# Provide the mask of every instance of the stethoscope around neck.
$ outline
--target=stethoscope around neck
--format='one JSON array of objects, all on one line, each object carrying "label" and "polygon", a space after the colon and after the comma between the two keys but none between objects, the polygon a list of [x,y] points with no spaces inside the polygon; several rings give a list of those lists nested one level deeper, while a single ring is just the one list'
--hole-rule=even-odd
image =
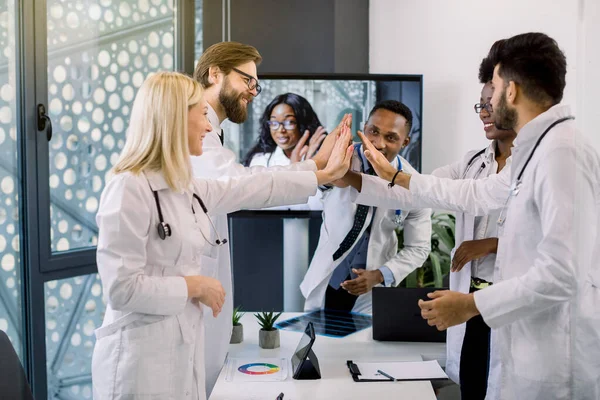
[{"label": "stethoscope around neck", "polygon": [[[156,205],[158,210],[159,222],[157,226],[158,235],[160,239],[164,240],[172,235],[172,230],[169,224],[165,222],[163,216],[162,212],[157,191],[152,190]],[[203,201],[198,195],[194,193],[193,196],[197,201],[208,218],[209,222],[217,237],[216,242],[215,240],[214,245],[211,240],[207,239],[202,230],[200,230],[201,234],[209,245],[214,246],[220,246],[225,244],[228,242],[227,239],[221,239],[217,230],[212,220],[208,214],[208,211]],[[192,211],[195,216],[195,211],[192,203]]]},{"label": "stethoscope around neck", "polygon": [[[477,159],[486,152],[487,148],[484,148],[473,155],[467,164],[467,165],[461,177],[461,179],[467,179],[467,175],[470,169]],[[482,161],[482,163],[480,167],[473,177],[472,179],[476,179],[483,170],[485,169],[486,165],[485,161]]]},{"label": "stethoscope around neck", "polygon": [[557,125],[568,120],[576,119],[572,116],[568,116],[557,120],[552,123],[542,134],[538,139],[535,144],[532,150],[523,166],[520,171],[515,182],[511,186],[510,193],[505,203],[497,222],[499,226],[503,226],[506,219],[507,210],[509,202],[512,197],[516,197],[519,193],[522,182],[522,177],[529,163],[540,144],[549,131]]}]

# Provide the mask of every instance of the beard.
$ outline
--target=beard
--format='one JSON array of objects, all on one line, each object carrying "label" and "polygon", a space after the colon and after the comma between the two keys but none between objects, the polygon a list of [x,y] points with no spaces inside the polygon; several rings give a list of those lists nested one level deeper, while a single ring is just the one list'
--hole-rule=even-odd
[{"label": "beard", "polygon": [[494,117],[495,127],[500,130],[513,130],[517,124],[517,120],[518,118],[516,110],[509,108],[506,99],[506,87],[502,93],[500,97],[498,105],[494,109]]},{"label": "beard", "polygon": [[[247,106],[242,104],[243,93],[236,93],[234,89],[231,86],[227,77],[226,77],[220,92],[219,93],[219,101],[225,110],[226,116],[231,122],[239,124],[245,122],[248,115]],[[248,99],[249,103],[252,99]]]}]

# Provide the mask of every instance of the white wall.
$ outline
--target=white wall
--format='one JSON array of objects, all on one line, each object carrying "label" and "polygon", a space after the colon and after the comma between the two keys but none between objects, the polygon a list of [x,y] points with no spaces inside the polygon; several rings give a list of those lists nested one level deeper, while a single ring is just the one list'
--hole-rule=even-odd
[{"label": "white wall", "polygon": [[[478,81],[478,68],[482,60],[495,40],[530,31],[541,31],[556,39],[560,47],[566,54],[568,65],[567,85],[564,102],[570,104],[576,112],[576,106],[590,107],[591,93],[584,102],[577,97],[577,88],[582,86],[577,74],[577,61],[588,57],[578,50],[578,41],[587,36],[589,48],[595,47],[595,70],[599,69],[600,53],[599,48],[600,29],[597,23],[581,29],[578,19],[588,19],[579,13],[582,2],[597,3],[600,0],[505,0],[497,1],[461,0],[370,0],[370,73],[401,73],[424,74],[423,172],[428,173],[437,167],[457,160],[469,150],[483,148],[487,143],[480,120],[473,110],[473,105],[479,101],[481,86]],[[589,75],[600,75],[598,71],[591,72],[592,65],[588,64],[586,70]],[[596,106],[596,114],[600,114],[600,108]],[[600,91],[595,90],[596,97],[600,96]],[[597,38],[592,44],[591,36]]]},{"label": "white wall", "polygon": [[600,151],[600,0],[580,0],[578,47],[577,101],[578,113],[577,117],[580,128],[591,138],[596,148]]}]

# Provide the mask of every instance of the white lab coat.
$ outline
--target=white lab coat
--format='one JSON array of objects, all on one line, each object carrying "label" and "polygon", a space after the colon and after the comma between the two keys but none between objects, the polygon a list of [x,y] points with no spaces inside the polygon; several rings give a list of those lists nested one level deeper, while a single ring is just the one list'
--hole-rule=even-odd
[{"label": "white lab coat", "polygon": [[[259,153],[254,155],[250,163],[250,167],[260,166],[264,167],[281,166],[288,166],[291,164],[289,159],[280,147],[278,147],[271,153]],[[289,205],[271,208],[269,209],[296,210],[322,210],[323,208],[322,194],[319,190],[315,196],[311,196],[306,204]]]},{"label": "white lab coat", "polygon": [[[229,246],[221,246],[210,254],[202,257],[202,275],[210,276],[219,280],[227,293],[222,312],[217,318],[213,318],[211,314],[204,318],[206,351],[205,357],[206,373],[206,391],[208,397],[212,391],[226,358],[232,329],[233,299],[233,292],[232,275]],[[286,167],[245,167],[237,162],[236,156],[233,152],[222,145],[219,137],[220,125],[218,117],[209,104],[208,109],[208,118],[215,130],[207,134],[203,141],[203,156],[191,158],[195,177],[215,179],[226,177],[237,177],[248,176],[267,171],[316,171],[316,164],[311,160],[292,164]],[[221,237],[229,239],[229,232],[226,212],[212,218]],[[279,204],[294,204],[293,200]],[[294,202],[301,203],[308,200]]]},{"label": "white lab coat", "polygon": [[[389,267],[397,285],[413,270],[423,265],[429,254],[431,247],[431,209],[401,209],[400,224],[396,223],[395,209],[377,208],[373,218],[368,246],[366,270],[376,270],[384,266]],[[352,200],[352,188],[334,188],[324,193],[324,202],[323,219],[318,246],[304,279],[300,286],[301,291],[305,298],[305,312],[324,308],[325,293],[333,272],[359,240],[341,257],[335,262],[332,257],[352,227],[357,206]],[[353,312],[372,313],[372,296],[369,292],[359,296],[353,308]],[[404,225],[404,247],[398,251],[398,242],[395,229]],[[361,160],[357,152],[362,150],[362,146],[360,150],[356,150],[353,158],[352,169],[361,172]],[[417,173],[406,160],[401,159],[403,170],[412,173]],[[359,239],[368,226],[366,222],[360,231]],[[371,207],[367,217],[368,222],[374,214]],[[392,164],[396,168],[398,163],[396,158]]]},{"label": "white lab coat", "polygon": [[[441,178],[455,179],[481,179],[497,173],[498,165],[495,160],[495,141],[491,143],[482,154],[476,155],[480,152],[476,150],[467,153],[462,160],[434,170],[431,175]],[[463,242],[487,237],[487,224],[495,224],[498,217],[497,212],[481,218],[486,218],[476,225],[476,217],[471,214],[459,213],[455,215],[456,219],[455,234],[455,246],[451,254],[453,258],[456,250]],[[447,357],[445,371],[453,381],[460,384],[460,363],[462,347],[465,334],[466,322],[448,329],[447,334]],[[450,290],[469,294],[472,274],[471,261],[459,271],[450,273]],[[488,393],[494,393],[500,374],[500,356],[494,349],[495,330],[491,332],[492,339],[490,345],[490,367],[488,377]],[[483,261],[493,269],[496,254],[489,254]],[[509,165],[511,160],[509,159],[506,164]],[[478,232],[475,231],[477,225]]]},{"label": "white lab coat", "polygon": [[[97,339],[92,361],[92,374],[95,400],[156,399],[205,399],[204,336],[203,309],[189,300],[184,276],[202,274],[201,255],[210,252],[216,236],[206,215],[192,194],[198,194],[211,213],[221,214],[245,207],[258,207],[303,200],[316,192],[317,184],[316,176],[312,172],[298,173],[277,172],[219,181],[196,180],[188,190],[180,193],[171,191],[161,173],[149,172],[137,176],[127,173],[116,175],[107,185],[103,192],[97,217],[99,231],[97,255],[98,270],[102,281],[107,307],[103,325],[96,331]],[[152,190],[157,190],[164,220],[171,227],[172,236],[162,241],[158,236],[157,227],[159,220]]]},{"label": "white lab coat", "polygon": [[[563,122],[552,129],[538,147],[523,175],[522,183],[517,194],[511,196],[512,186],[541,134],[553,122],[572,113],[568,106],[555,106],[523,126],[514,143],[511,165],[503,169],[501,173],[482,180],[453,181],[427,176],[412,176],[410,187],[414,201],[428,207],[451,209],[483,215],[495,209],[502,209],[508,200],[504,226],[500,233],[494,285],[475,293],[475,302],[486,323],[497,332],[495,340],[501,359],[501,378],[498,390],[487,399],[596,400],[600,398],[600,269],[600,157],[587,138],[577,130],[574,121]],[[381,190],[365,197],[371,203],[394,206],[413,203],[410,194],[402,188],[383,189],[386,182],[363,179],[363,190]]]}]

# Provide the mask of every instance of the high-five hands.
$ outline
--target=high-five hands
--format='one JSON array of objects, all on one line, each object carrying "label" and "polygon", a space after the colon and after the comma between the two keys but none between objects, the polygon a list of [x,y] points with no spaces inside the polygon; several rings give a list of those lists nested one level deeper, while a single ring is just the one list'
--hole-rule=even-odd
[{"label": "high-five hands", "polygon": [[352,114],[345,114],[341,121],[335,129],[325,137],[317,153],[312,159],[316,163],[318,170],[324,169],[332,153],[334,147],[338,138],[343,127],[348,127],[350,130],[352,123]]},{"label": "high-five hands", "polygon": [[358,131],[358,135],[363,143],[365,147],[364,153],[367,159],[372,166],[379,177],[390,182],[394,179],[394,183],[408,189],[410,179],[410,175],[403,172],[398,172],[396,168],[392,166],[385,156],[379,151],[375,147],[365,135],[360,131]]},{"label": "high-five hands", "polygon": [[325,169],[315,172],[317,179],[319,185],[323,185],[339,179],[344,176],[350,167],[353,151],[351,140],[352,135],[350,129],[347,125],[343,125],[339,131],[339,134],[335,133],[330,134],[337,136]]}]

